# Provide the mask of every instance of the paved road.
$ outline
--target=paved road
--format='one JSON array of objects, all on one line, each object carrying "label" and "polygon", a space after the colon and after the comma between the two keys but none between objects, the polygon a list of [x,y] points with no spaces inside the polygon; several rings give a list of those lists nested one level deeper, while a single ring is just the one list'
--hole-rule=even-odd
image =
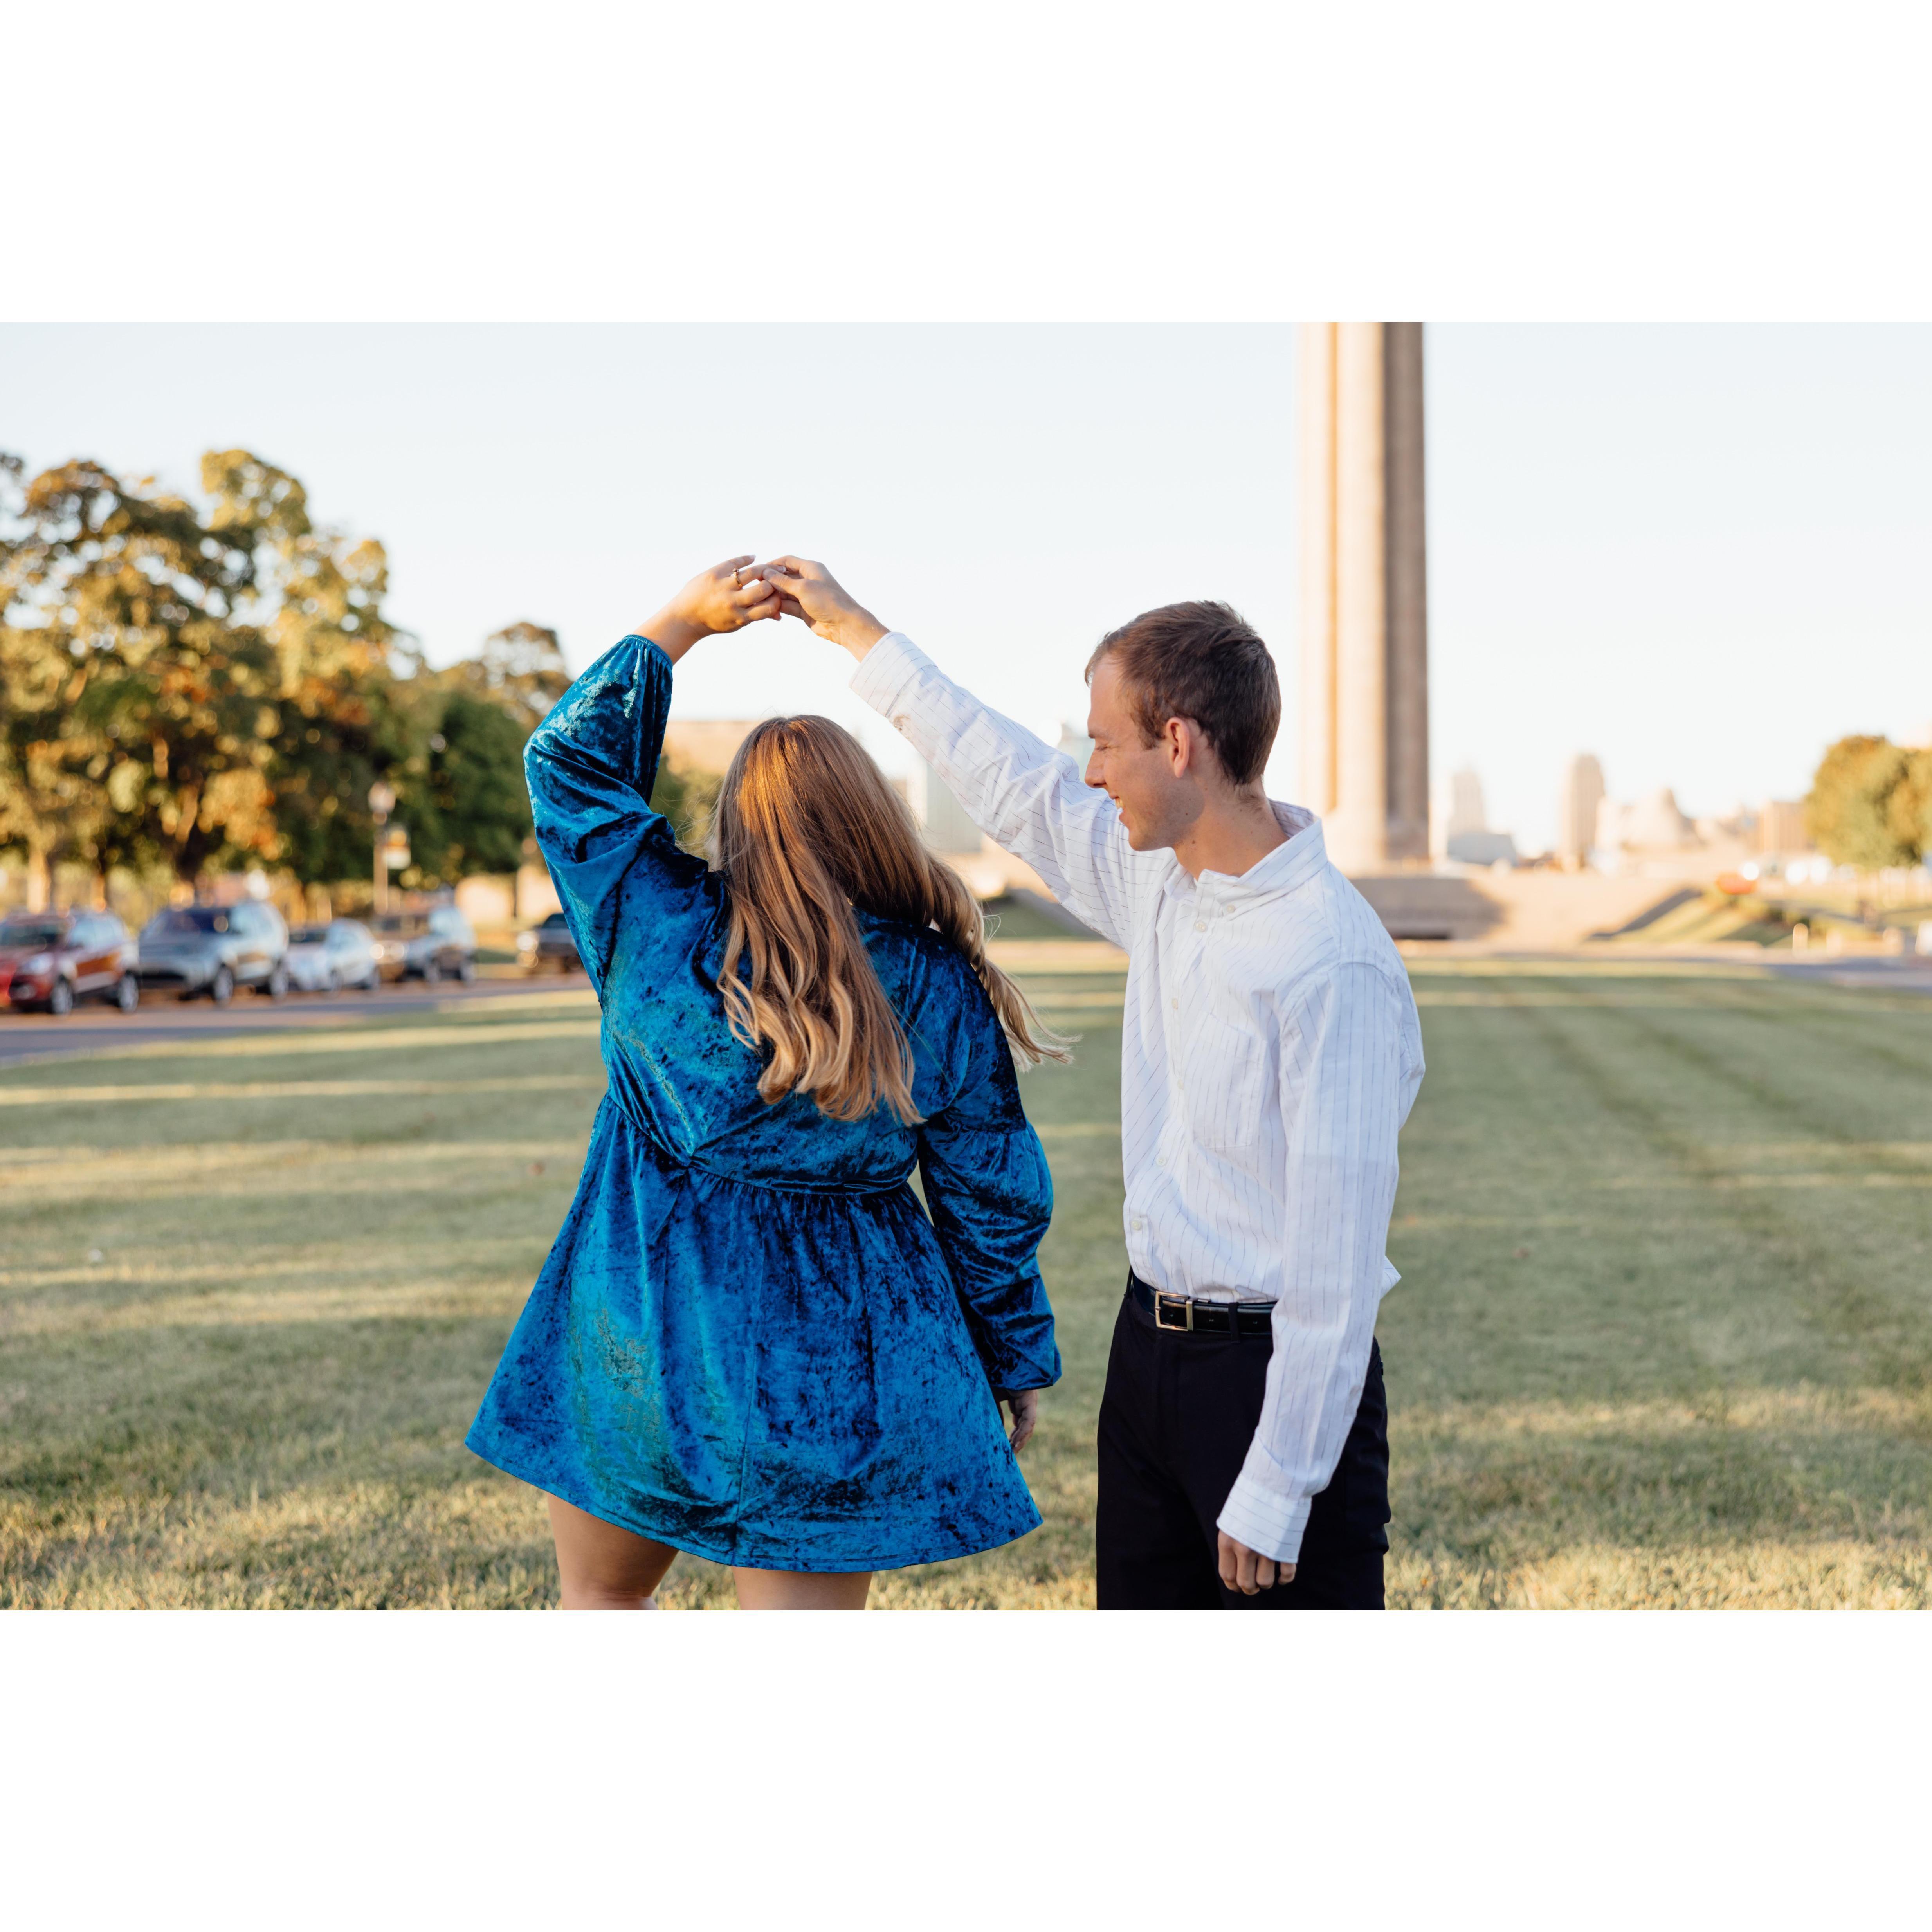
[{"label": "paved road", "polygon": [[106,1004],[82,1004],[66,1018],[0,1010],[0,1066],[112,1047],[254,1033],[340,1027],[345,1021],[430,1012],[440,1007],[536,992],[586,989],[582,974],[481,980],[469,986],[443,982],[431,988],[417,982],[386,986],[374,993],[345,992],[337,995],[291,994],[280,1003],[250,993],[238,994],[226,1010],[207,1001],[146,998],[136,1012],[124,1016]]},{"label": "paved road", "polygon": [[1916,956],[1827,957],[1798,961],[1786,957],[1768,963],[1780,976],[1802,980],[1816,980],[1846,988],[1932,994],[1932,958]]}]

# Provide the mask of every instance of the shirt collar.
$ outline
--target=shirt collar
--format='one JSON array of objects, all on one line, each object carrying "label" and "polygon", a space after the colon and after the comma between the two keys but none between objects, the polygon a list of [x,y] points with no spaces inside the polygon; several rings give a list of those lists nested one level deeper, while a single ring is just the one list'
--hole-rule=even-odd
[{"label": "shirt collar", "polygon": [[[1327,862],[1322,827],[1318,818],[1303,808],[1270,799],[1270,808],[1288,838],[1240,875],[1204,871],[1194,886],[1196,892],[1222,903],[1235,904],[1292,892],[1307,883],[1324,868]],[[1186,882],[1186,873],[1176,867],[1180,884]]]}]

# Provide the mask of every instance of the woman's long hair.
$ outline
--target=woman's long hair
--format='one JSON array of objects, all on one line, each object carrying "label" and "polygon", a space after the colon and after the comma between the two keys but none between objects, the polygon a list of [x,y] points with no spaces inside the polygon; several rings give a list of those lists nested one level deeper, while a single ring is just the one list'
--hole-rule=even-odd
[{"label": "woman's long hair", "polygon": [[[986,958],[984,922],[977,903],[957,874],[926,849],[908,809],[855,738],[827,718],[808,716],[764,720],[740,745],[722,784],[712,826],[713,856],[729,884],[730,919],[718,983],[732,1032],[747,1046],[772,1049],[758,1089],[768,1104],[795,1091],[811,1094],[826,1116],[848,1121],[866,1118],[883,1100],[908,1125],[920,1119],[912,1099],[910,1046],[867,956],[854,908],[936,932],[968,961],[986,991],[1015,1054],[1028,1062],[1068,1058],[1064,1043],[1041,1025],[1014,982]],[[748,982],[739,976],[741,957],[749,952]]]}]

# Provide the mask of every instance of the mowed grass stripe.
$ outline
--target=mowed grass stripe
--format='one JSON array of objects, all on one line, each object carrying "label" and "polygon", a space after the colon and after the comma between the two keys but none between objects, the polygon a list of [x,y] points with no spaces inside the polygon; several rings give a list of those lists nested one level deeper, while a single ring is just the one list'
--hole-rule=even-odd
[{"label": "mowed grass stripe", "polygon": [[522,1092],[597,1090],[605,1084],[600,1078],[556,1076],[529,1076],[468,1080],[364,1079],[328,1081],[158,1082],[116,1084],[78,1082],[60,1086],[0,1088],[0,1107],[24,1107],[62,1104],[265,1099],[408,1096]]},{"label": "mowed grass stripe", "polygon": [[[1859,1338],[1864,1372],[1910,1375],[1922,1358],[1922,1346],[1898,1358],[1905,1335],[1882,1281],[1856,1252],[1859,1236],[1834,1215],[1822,1222],[1810,1197],[1768,1192],[1740,1201],[1712,1154],[1713,1130],[1732,1120],[1761,1135],[1767,1124],[1787,1120],[1811,1138],[1842,1117],[1848,1102],[1840,1082],[1828,1108],[1792,1090],[1784,1070],[1808,1051],[1809,1015],[1795,1015],[1781,1031],[1727,1030],[1718,1015],[1703,1036],[1662,1022],[1646,1010],[1608,1006],[1568,1029],[1540,1012],[1536,1018],[1574,1052],[1574,1063],[1612,1105],[1638,1121],[1668,1163],[1695,1186],[1706,1217],[1766,1286],[1765,1298],[1780,1288],[1788,1317]],[[1924,1222],[1922,1204],[1893,1200],[1868,1203],[1868,1216]],[[1710,1034],[1724,1038],[1728,1051],[1716,1050]],[[1783,1052],[1775,1059],[1767,1050],[1774,1040]]]},{"label": "mowed grass stripe", "polygon": [[596,1019],[511,1022],[496,1024],[386,1024],[378,1020],[365,1028],[311,1031],[292,1026],[202,1040],[185,1034],[176,1039],[85,1050],[71,1057],[85,1063],[190,1058],[201,1060],[416,1050],[458,1049],[466,1052],[538,1040],[596,1040],[600,1023]]},{"label": "mowed grass stripe", "polygon": [[[1862,1372],[1891,1384],[1923,1390],[1932,1383],[1932,1303],[1924,1260],[1932,1239],[1932,1217],[1906,1174],[1876,1174],[1882,1190],[1847,1216],[1804,1188],[1756,1191],[1750,1202],[1730,1202],[1720,1148],[1686,1132],[1682,1083],[1655,1116],[1684,1167],[1730,1220],[1736,1239],[1760,1258],[1772,1278],[1791,1282],[1808,1318],[1855,1347]],[[1630,1025],[1651,1035],[1663,1059],[1696,1078],[1706,1115],[1755,1130],[1783,1118],[1810,1136],[1837,1134],[1848,1144],[1868,1144],[1874,1130],[1899,1120],[1906,1083],[1873,1084],[1848,1076],[1842,1036],[1820,1040],[1807,1024],[1796,1024],[1784,1036],[1714,1028],[1715,1038],[1698,1038],[1644,1014],[1628,1016]]]}]

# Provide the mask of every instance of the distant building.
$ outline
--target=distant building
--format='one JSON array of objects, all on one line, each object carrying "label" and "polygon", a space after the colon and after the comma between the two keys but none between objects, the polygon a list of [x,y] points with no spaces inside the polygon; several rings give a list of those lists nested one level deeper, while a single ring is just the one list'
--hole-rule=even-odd
[{"label": "distant building", "polygon": [[691,772],[723,776],[740,745],[762,719],[704,719],[673,718],[667,724],[663,744],[664,754],[675,765]]},{"label": "distant building", "polygon": [[1511,833],[1486,829],[1459,833],[1450,838],[1447,857],[1456,862],[1481,866],[1502,865],[1514,866],[1519,856]]},{"label": "distant building", "polygon": [[982,833],[930,764],[921,759],[907,790],[908,800],[931,849],[944,855],[979,854],[984,842]]},{"label": "distant building", "polygon": [[1056,748],[1060,754],[1070,759],[1083,776],[1094,752],[1094,741],[1071,722],[1064,722]]},{"label": "distant building", "polygon": [[1472,769],[1466,768],[1454,774],[1448,781],[1444,830],[1446,839],[1486,830],[1486,805],[1480,778]]},{"label": "distant building", "polygon": [[1772,800],[1762,806],[1757,816],[1755,843],[1757,851],[1767,854],[1804,853],[1814,849],[1806,824],[1803,802]]},{"label": "distant building", "polygon": [[1760,820],[1747,812],[1692,819],[1679,808],[1672,788],[1665,786],[1633,802],[1604,800],[1599,809],[1596,840],[1600,865],[1613,874],[1690,882],[1747,868]]},{"label": "distant building", "polygon": [[1601,766],[1595,755],[1582,752],[1573,757],[1566,765],[1558,802],[1556,855],[1559,862],[1573,868],[1582,866],[1596,844],[1599,811],[1606,793]]},{"label": "distant building", "polygon": [[1474,770],[1466,768],[1452,775],[1439,791],[1431,813],[1431,846],[1433,856],[1460,863],[1480,866],[1516,862],[1517,854],[1511,834],[1493,830],[1487,826],[1485,803],[1480,777]]},{"label": "distant building", "polygon": [[1678,852],[1696,848],[1701,842],[1694,823],[1678,808],[1672,788],[1664,786],[1636,802],[1624,803],[1604,798],[1599,808],[1595,844],[1607,852],[1631,855]]}]

